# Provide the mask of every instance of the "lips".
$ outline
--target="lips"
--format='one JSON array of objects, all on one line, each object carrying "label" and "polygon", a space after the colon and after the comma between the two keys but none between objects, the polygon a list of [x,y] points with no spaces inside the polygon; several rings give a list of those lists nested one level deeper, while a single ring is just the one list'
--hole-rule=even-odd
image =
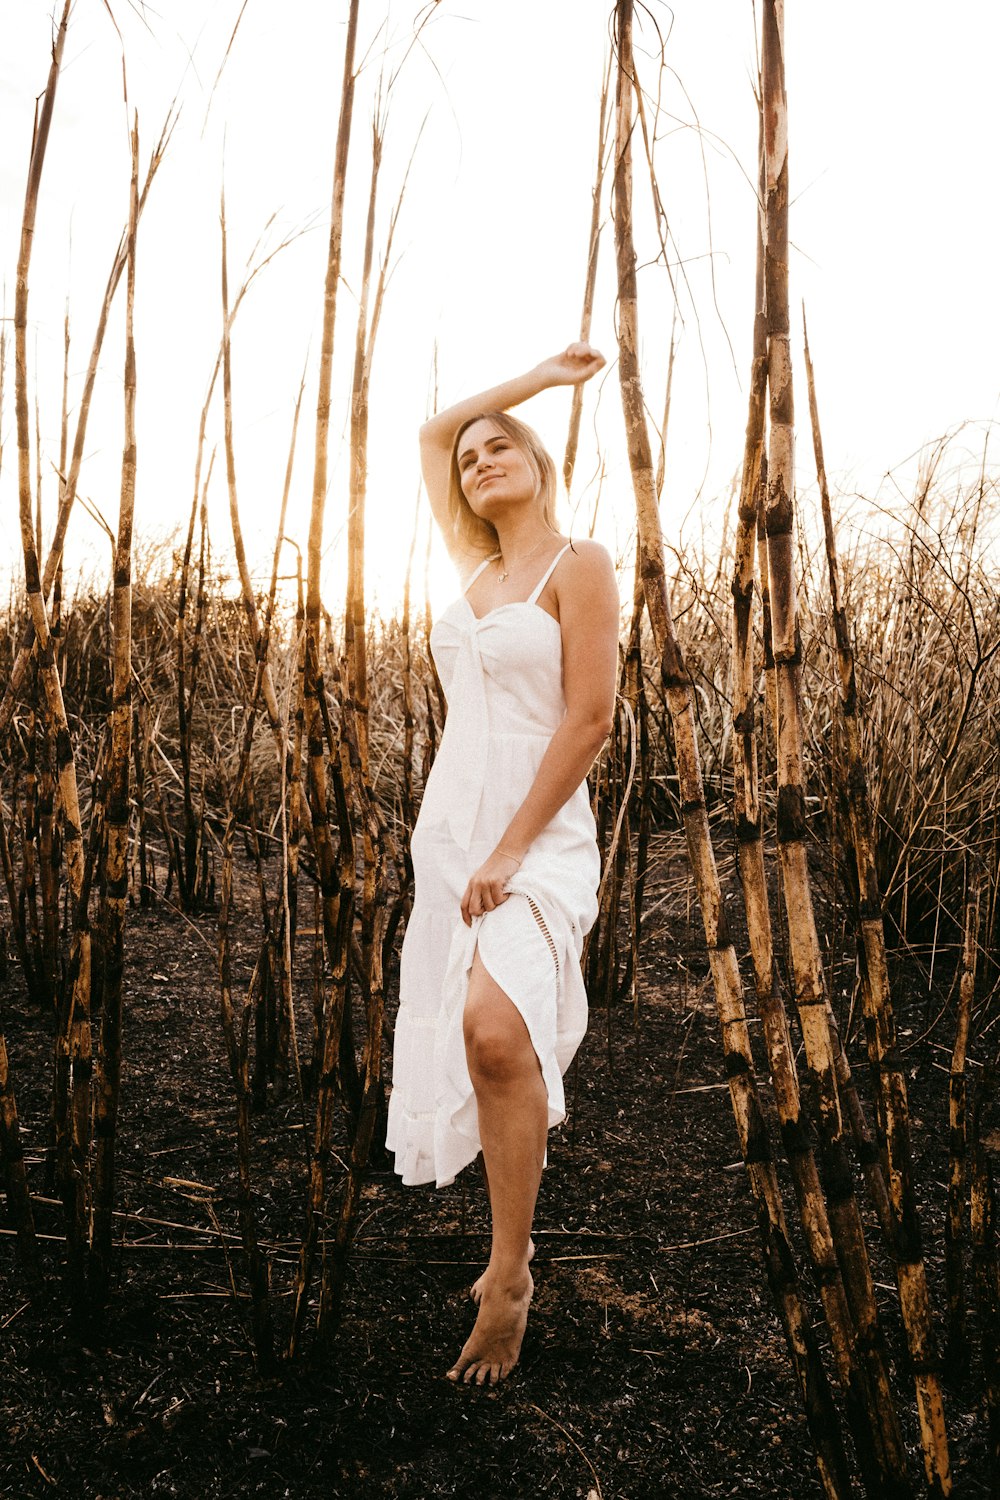
[{"label": "lips", "polygon": [[477,488],[481,488],[486,484],[492,481],[504,477],[501,475],[492,475],[492,474],[483,477],[478,483]]}]

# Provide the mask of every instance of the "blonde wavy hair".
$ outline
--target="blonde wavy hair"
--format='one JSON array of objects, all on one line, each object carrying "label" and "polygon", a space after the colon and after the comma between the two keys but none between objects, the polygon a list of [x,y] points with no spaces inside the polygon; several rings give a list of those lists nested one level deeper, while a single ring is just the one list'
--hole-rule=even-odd
[{"label": "blonde wavy hair", "polygon": [[458,459],[461,438],[469,427],[482,420],[490,421],[511,440],[526,459],[536,478],[536,498],[540,503],[542,520],[549,529],[557,533],[556,506],[557,480],[554,462],[538,435],[531,427],[504,411],[482,412],[463,423],[456,435],[451,454],[448,489],[448,512],[454,539],[466,550],[489,555],[498,549],[498,535],[493,524],[475,513],[462,491]]}]

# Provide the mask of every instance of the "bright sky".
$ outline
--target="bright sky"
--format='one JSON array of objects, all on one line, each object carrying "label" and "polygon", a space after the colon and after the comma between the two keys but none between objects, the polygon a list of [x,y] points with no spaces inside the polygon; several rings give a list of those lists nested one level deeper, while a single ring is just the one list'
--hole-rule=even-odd
[{"label": "bright sky", "polygon": [[[945,9],[927,0],[845,0],[835,7],[786,7],[792,181],[793,309],[806,299],[828,459],[835,486],[874,494],[884,473],[949,427],[994,418],[1000,389],[1000,280],[996,277],[999,9],[992,0],[961,0]],[[262,273],[234,328],[234,397],[241,508],[256,567],[266,570],[279,504],[293,405],[304,365],[307,381],[289,531],[305,545],[333,156],[347,0],[249,0],[217,88],[211,92],[243,0],[172,0],[160,8],[111,0],[124,41],[130,104],[138,109],[144,162],[175,93],[183,112],[140,228],[136,325],[138,377],[138,530],[152,537],[182,524],[190,504],[199,412],[220,336],[218,196],[225,175],[232,284],[262,233],[265,253],[287,234],[307,230]],[[416,430],[428,407],[435,340],[442,405],[527,367],[577,337],[610,0],[442,0],[392,88],[381,187],[380,242],[423,121],[393,252],[394,269],[374,358],[369,460],[369,549],[372,595],[391,613],[406,563],[418,491]],[[679,0],[672,11],[651,4],[667,39],[656,169],[680,256],[682,333],[675,374],[663,515],[668,541],[717,519],[741,457],[752,306],[756,124],[751,0]],[[128,149],[119,42],[102,0],[76,0],[43,182],[31,278],[29,352],[40,401],[46,515],[55,507],[64,306],[72,318],[71,403],[78,397],[104,284],[128,205]],[[327,510],[326,594],[333,603],[343,580],[346,421],[370,155],[370,121],[383,53],[390,73],[404,58],[416,0],[362,1],[358,57],[368,56],[358,87],[348,180],[348,230],[338,311],[333,443],[338,457]],[[36,3],[5,7],[0,26],[0,231],[9,318],[34,102],[48,71],[51,12]],[[592,340],[610,357],[603,390],[589,386],[570,524],[585,529],[600,447],[606,466],[597,534],[618,550],[627,546],[632,514],[614,356],[613,245],[607,224]],[[115,526],[122,430],[122,301],[106,340],[80,489]],[[640,308],[647,401],[659,420],[671,319],[670,281],[661,265],[642,270]],[[17,534],[12,329],[9,325],[0,520],[13,557]],[[570,400],[564,389],[521,409],[561,460]],[[229,539],[219,401],[208,440],[219,445],[210,510],[217,553]],[[107,553],[95,524],[78,513],[71,534],[71,559]],[[805,390],[799,383],[799,478],[807,508],[812,477]],[[643,81],[656,90],[655,32],[646,23]],[[431,586],[439,603],[455,586],[439,555]],[[656,255],[650,218],[641,216],[640,263]],[[959,441],[979,459],[982,426]],[[646,189],[636,161],[637,200]]]}]

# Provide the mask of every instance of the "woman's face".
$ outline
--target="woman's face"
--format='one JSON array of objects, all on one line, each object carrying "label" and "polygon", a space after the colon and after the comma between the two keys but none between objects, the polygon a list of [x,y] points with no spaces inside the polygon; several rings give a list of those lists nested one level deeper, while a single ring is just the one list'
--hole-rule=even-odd
[{"label": "woman's face", "polygon": [[537,477],[529,460],[513,440],[489,419],[481,419],[470,425],[460,437],[457,459],[462,492],[474,512],[485,519],[492,519],[498,507],[533,500],[538,490]]}]

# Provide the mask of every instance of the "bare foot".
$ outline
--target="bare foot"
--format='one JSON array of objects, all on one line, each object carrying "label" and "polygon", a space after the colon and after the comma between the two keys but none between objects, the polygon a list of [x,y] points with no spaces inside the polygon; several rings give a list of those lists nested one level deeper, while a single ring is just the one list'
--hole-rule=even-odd
[{"label": "bare foot", "polygon": [[475,1325],[457,1361],[447,1373],[448,1379],[481,1386],[487,1382],[492,1385],[505,1378],[517,1364],[533,1291],[533,1280],[526,1269],[523,1281],[506,1287],[498,1287],[494,1278],[484,1288]]},{"label": "bare foot", "polygon": [[[479,1276],[470,1289],[470,1295],[473,1301],[478,1304],[480,1302],[489,1272],[489,1266],[485,1271]],[[535,1255],[534,1241],[529,1237],[527,1260],[529,1264]]]}]

